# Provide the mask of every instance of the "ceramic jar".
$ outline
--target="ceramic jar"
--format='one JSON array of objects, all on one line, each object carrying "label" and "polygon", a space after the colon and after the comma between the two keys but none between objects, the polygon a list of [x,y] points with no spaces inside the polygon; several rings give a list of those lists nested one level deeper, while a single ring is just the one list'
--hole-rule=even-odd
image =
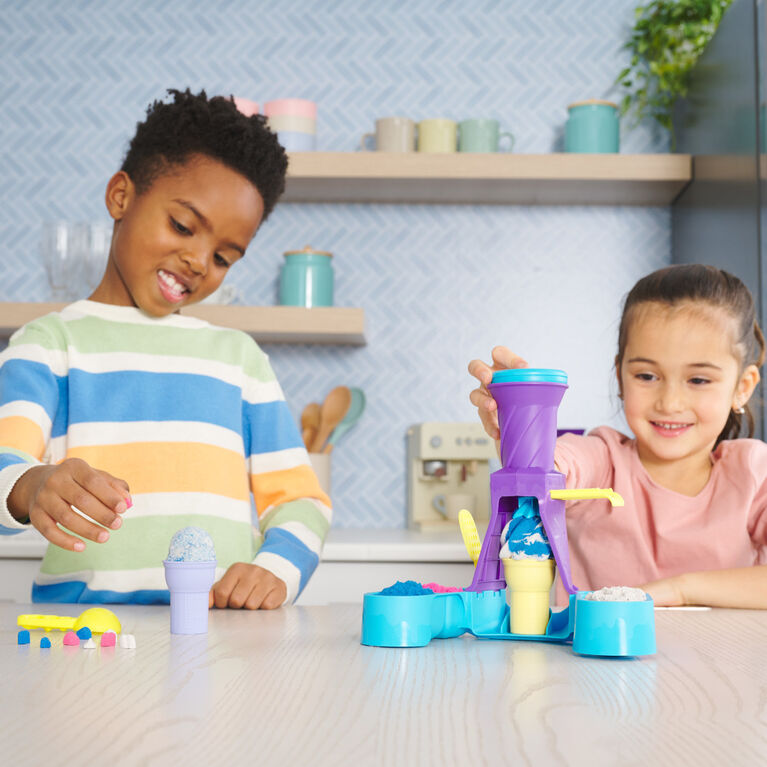
[{"label": "ceramic jar", "polygon": [[332,254],[324,251],[318,251],[308,245],[301,250],[284,252],[285,261],[281,270],[279,284],[279,304],[289,306],[316,307],[333,305],[333,286],[334,276],[331,262]]},{"label": "ceramic jar", "polygon": [[565,129],[565,151],[579,153],[617,153],[619,149],[619,124],[618,105],[611,102],[600,100],[589,100],[568,105],[568,118]]}]

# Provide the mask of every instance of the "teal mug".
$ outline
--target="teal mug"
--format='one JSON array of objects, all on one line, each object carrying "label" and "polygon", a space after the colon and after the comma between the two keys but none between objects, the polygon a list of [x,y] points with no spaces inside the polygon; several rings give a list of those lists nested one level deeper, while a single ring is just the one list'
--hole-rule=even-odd
[{"label": "teal mug", "polygon": [[575,103],[568,106],[568,118],[565,128],[565,152],[582,153],[617,153],[619,149],[619,126],[618,105],[611,102],[600,100],[589,100]]},{"label": "teal mug", "polygon": [[511,151],[514,144],[514,136],[509,132],[501,132],[499,121],[490,119],[468,119],[459,123],[459,152],[490,153],[499,151],[499,144],[504,139],[508,139],[508,145],[505,151]]},{"label": "teal mug", "polygon": [[284,252],[285,260],[281,270],[279,284],[279,305],[309,307],[333,306],[333,269],[331,263],[332,253],[316,250],[307,245],[303,250]]}]

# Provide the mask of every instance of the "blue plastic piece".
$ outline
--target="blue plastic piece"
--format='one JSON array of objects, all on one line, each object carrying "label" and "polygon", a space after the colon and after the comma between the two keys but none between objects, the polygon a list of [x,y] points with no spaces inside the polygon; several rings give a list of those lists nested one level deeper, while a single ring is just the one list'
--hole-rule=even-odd
[{"label": "blue plastic piece", "polygon": [[79,629],[76,633],[79,639],[84,640],[91,639],[92,635],[91,629],[87,626],[83,626],[83,627]]},{"label": "blue plastic piece", "polygon": [[26,645],[30,644],[30,632],[27,630],[19,630],[17,641],[19,645]]},{"label": "blue plastic piece", "polygon": [[556,369],[528,368],[518,368],[495,371],[493,374],[491,383],[503,383],[516,382],[520,383],[531,382],[548,382],[562,384],[567,384],[567,375],[564,371]]},{"label": "blue plastic piece", "polygon": [[433,594],[434,591],[413,580],[403,581],[399,581],[377,593],[386,596],[411,596],[429,594]]},{"label": "blue plastic piece", "polygon": [[388,596],[377,593],[365,594],[363,600],[362,633],[361,643],[368,646],[389,647],[423,647],[433,639],[457,637],[467,632],[480,639],[509,640],[527,640],[564,643],[572,640],[574,652],[583,655],[633,656],[653,654],[656,650],[655,641],[654,606],[650,598],[642,602],[606,602],[581,599],[587,592],[570,595],[569,607],[551,612],[545,634],[539,635],[511,634],[509,627],[509,609],[505,599],[505,590],[425,594],[416,596]]},{"label": "blue plastic piece", "polygon": [[47,637],[42,637],[40,641],[40,648],[50,648],[51,646],[51,642],[49,638]]},{"label": "blue plastic piece", "polygon": [[596,601],[583,598],[590,592],[578,592],[575,601],[575,631],[573,639],[573,652],[584,655],[619,656],[633,656],[654,654],[656,650],[654,614],[654,603],[649,596],[643,601]]}]

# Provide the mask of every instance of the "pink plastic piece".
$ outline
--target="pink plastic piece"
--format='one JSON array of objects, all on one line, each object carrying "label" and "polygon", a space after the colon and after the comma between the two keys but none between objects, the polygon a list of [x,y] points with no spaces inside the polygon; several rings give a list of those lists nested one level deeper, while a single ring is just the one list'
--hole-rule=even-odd
[{"label": "pink plastic piece", "polygon": [[102,635],[100,643],[102,647],[114,647],[116,644],[116,636],[115,632],[111,631],[107,631]]},{"label": "pink plastic piece", "polygon": [[73,630],[70,630],[65,633],[63,640],[63,645],[68,645],[79,646],[80,641],[76,634]]},{"label": "pink plastic piece", "polygon": [[423,588],[431,589],[435,593],[450,593],[463,591],[463,589],[459,587],[448,587],[434,583],[423,584]]}]

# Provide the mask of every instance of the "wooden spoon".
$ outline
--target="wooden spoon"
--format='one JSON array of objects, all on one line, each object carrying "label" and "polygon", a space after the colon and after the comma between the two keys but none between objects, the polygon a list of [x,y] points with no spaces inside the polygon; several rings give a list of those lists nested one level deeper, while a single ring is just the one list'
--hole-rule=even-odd
[{"label": "wooden spoon", "polygon": [[303,410],[301,416],[301,422],[302,438],[307,450],[309,450],[316,436],[319,426],[321,409],[319,403],[315,402],[311,402]]},{"label": "wooden spoon", "polygon": [[349,388],[345,386],[338,386],[331,390],[321,406],[320,423],[316,436],[312,444],[311,452],[321,452],[331,433],[345,416],[351,403],[351,393]]}]

